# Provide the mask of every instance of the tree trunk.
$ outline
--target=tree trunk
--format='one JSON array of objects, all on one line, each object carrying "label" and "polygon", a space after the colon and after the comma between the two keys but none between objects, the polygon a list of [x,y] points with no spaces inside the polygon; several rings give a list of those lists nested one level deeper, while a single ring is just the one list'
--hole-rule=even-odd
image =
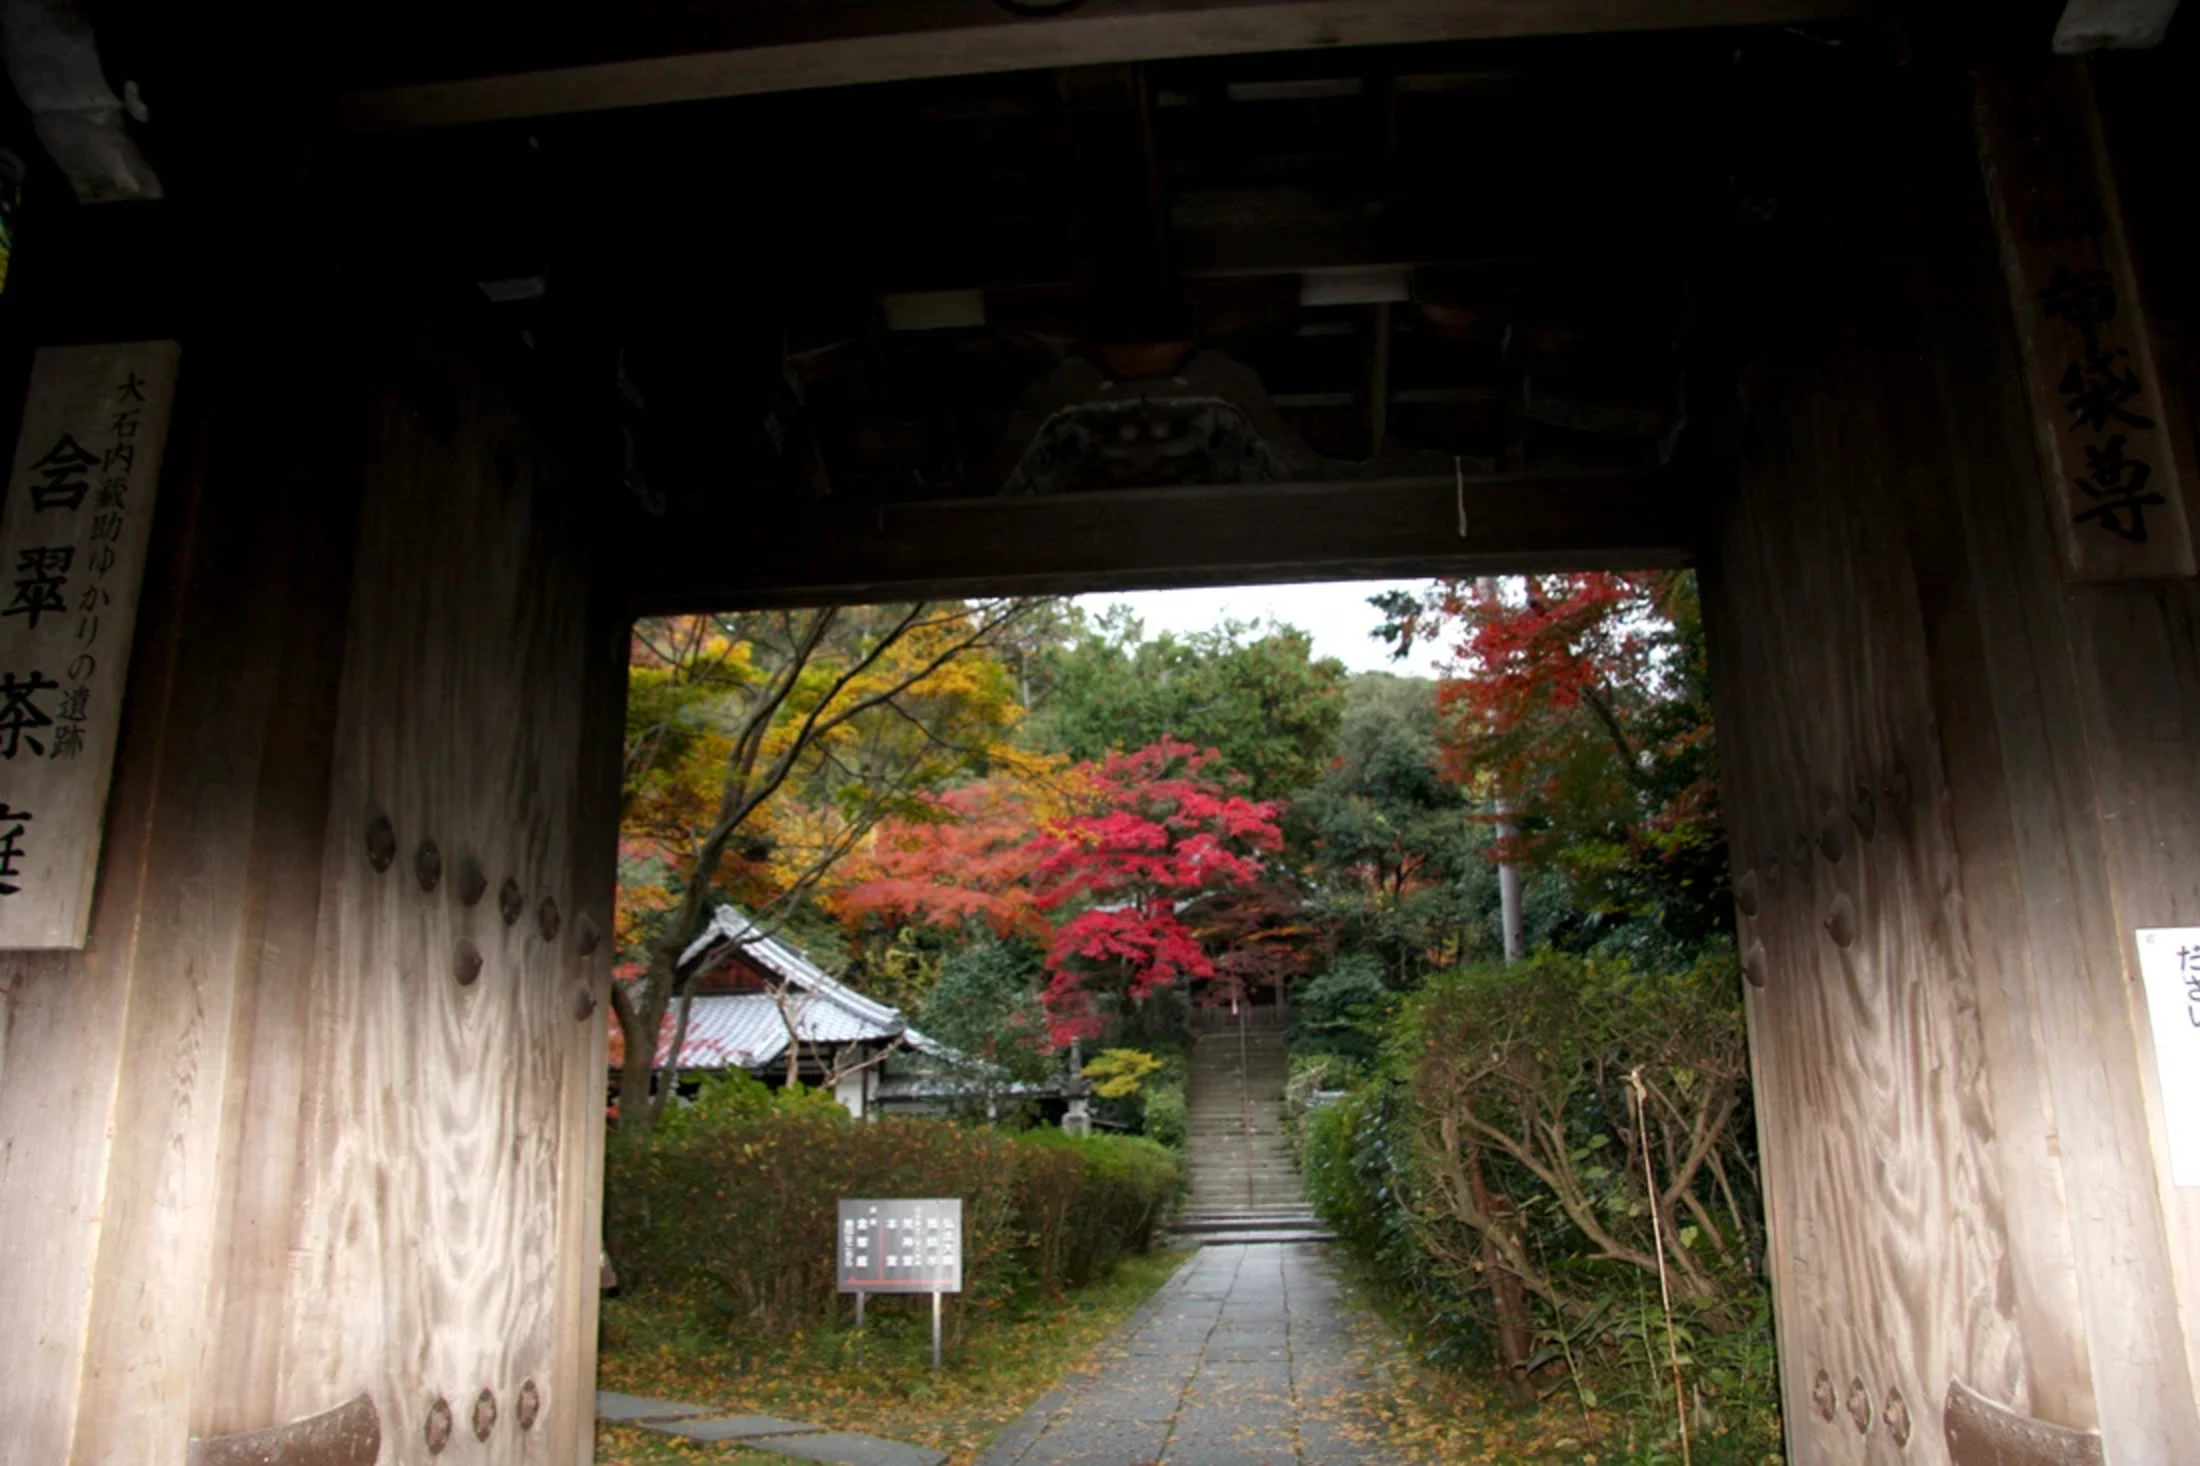
[{"label": "tree trunk", "polygon": [[615,996],[613,1008],[620,1027],[623,1049],[618,1092],[618,1128],[628,1133],[645,1133],[652,1129],[661,1109],[653,1092],[656,1052],[666,1014],[670,1010],[671,974],[657,970],[661,955],[653,958],[651,969],[631,996]]},{"label": "tree trunk", "polygon": [[[1525,1384],[1526,1366],[1535,1349],[1535,1328],[1526,1288],[1518,1275],[1508,1266],[1487,1231],[1482,1238],[1483,1264],[1494,1306],[1499,1359],[1509,1384],[1517,1388]],[[1475,1206],[1483,1216],[1509,1221],[1511,1208],[1505,1199],[1489,1191],[1478,1147],[1469,1147],[1465,1153],[1466,1167]]]},{"label": "tree trunk", "polygon": [[[1519,961],[1524,952],[1521,873],[1510,857],[1501,860],[1498,866],[1503,954],[1507,964]],[[1509,810],[1501,796],[1496,802],[1497,832],[1500,843],[1517,839],[1518,829],[1509,819]]]}]

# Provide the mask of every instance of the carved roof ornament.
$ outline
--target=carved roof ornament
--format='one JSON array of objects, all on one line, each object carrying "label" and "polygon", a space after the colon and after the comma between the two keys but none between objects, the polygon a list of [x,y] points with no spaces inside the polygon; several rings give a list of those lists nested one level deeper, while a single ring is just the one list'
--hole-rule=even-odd
[{"label": "carved roof ornament", "polygon": [[65,0],[0,0],[0,48],[8,77],[30,113],[37,136],[82,203],[155,199],[163,196],[162,184],[132,138],[128,122],[148,120],[134,83],[126,83],[123,97],[117,97],[106,80],[91,23],[80,7]]},{"label": "carved roof ornament", "polygon": [[[1066,359],[1027,393],[1010,424],[992,476],[1004,496],[1048,495],[1149,487],[1205,486],[1356,478],[1376,467],[1328,459],[1310,448],[1282,421],[1257,373],[1219,350],[1197,352],[1174,376],[1114,381],[1090,360]],[[1398,465],[1386,460],[1382,470],[1395,472]]]}]

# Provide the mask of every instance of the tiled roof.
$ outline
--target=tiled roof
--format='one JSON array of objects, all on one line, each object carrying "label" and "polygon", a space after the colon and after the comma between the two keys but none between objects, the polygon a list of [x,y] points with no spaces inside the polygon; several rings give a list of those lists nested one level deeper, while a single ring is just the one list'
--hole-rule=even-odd
[{"label": "tiled roof", "polygon": [[758,929],[746,914],[731,906],[718,907],[710,925],[682,955],[680,965],[687,969],[715,958],[731,946],[740,945],[745,955],[777,975],[782,982],[801,988],[869,1022],[898,1029],[904,1023],[900,1010],[870,999],[834,980],[798,949]]},{"label": "tiled roof", "polygon": [[[699,995],[692,1000],[689,1025],[679,1067],[687,1069],[758,1068],[782,1057],[789,1041],[788,1018],[804,1044],[831,1044],[892,1039],[901,1029],[900,1024],[880,1025],[866,1020],[821,997],[791,990],[785,997],[786,1013],[782,1015],[781,1000],[770,994]],[[673,1035],[673,1018],[669,1014],[659,1040],[658,1065],[668,1066]]]},{"label": "tiled roof", "polygon": [[[727,905],[715,911],[710,927],[682,955],[681,966],[688,969],[710,961],[734,945],[778,977],[786,989],[784,996],[762,993],[696,995],[691,1001],[689,1024],[678,1067],[683,1069],[760,1068],[783,1056],[789,1041],[789,1018],[803,1044],[831,1044],[889,1040],[903,1034],[907,1026],[899,1010],[867,998],[831,978],[794,947],[758,930],[745,914]],[[669,1068],[677,1013],[668,1014],[659,1036],[656,1064]]]},{"label": "tiled roof", "polygon": [[[724,905],[715,912],[710,926],[681,956],[683,970],[712,964],[733,945],[778,978],[787,991],[782,999],[770,993],[698,994],[691,999],[688,1028],[678,1068],[700,1070],[740,1067],[757,1071],[783,1058],[789,1042],[788,1017],[803,1043],[827,1045],[900,1039],[930,1073],[882,1075],[881,1088],[910,1096],[991,1090],[1004,1095],[1056,1093],[1058,1085],[1007,1082],[1003,1070],[910,1028],[900,1010],[865,997],[828,976],[797,948],[762,932],[738,909]],[[659,1035],[656,1065],[669,1068],[676,1014],[668,1014]],[[613,1026],[614,1064],[619,1033]]]},{"label": "tiled roof", "polygon": [[990,1083],[966,1073],[887,1075],[878,1082],[876,1093],[880,1099],[901,1099],[960,1098],[990,1094],[1003,1099],[1055,1096],[1061,1093],[1060,1084],[1008,1081]]}]

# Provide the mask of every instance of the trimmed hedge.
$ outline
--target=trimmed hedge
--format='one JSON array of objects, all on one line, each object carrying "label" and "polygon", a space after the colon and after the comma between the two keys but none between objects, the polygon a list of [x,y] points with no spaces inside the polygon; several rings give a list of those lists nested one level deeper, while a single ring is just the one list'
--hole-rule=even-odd
[{"label": "trimmed hedge", "polygon": [[1010,1139],[1015,1181],[1016,1221],[1035,1281],[1050,1292],[1082,1286],[1103,1275],[1122,1257],[1150,1250],[1162,1212],[1181,1187],[1184,1173],[1177,1156],[1159,1143],[1139,1137],[1102,1136],[1078,1137],[1050,1129],[1021,1133]]},{"label": "trimmed hedge", "polygon": [[983,1309],[1035,1288],[1054,1294],[1093,1280],[1125,1255],[1150,1249],[1161,1214],[1182,1183],[1181,1165],[1166,1148],[1136,1137],[1070,1137],[1054,1130],[1013,1135],[936,1120],[894,1118],[858,1124],[828,1098],[799,1092],[782,1099],[750,1081],[720,1090],[650,1136],[612,1137],[606,1160],[605,1235],[623,1289],[683,1310],[736,1337],[781,1336],[827,1323],[837,1308],[834,1262],[837,1202],[850,1197],[960,1197],[964,1203],[965,1304]]}]

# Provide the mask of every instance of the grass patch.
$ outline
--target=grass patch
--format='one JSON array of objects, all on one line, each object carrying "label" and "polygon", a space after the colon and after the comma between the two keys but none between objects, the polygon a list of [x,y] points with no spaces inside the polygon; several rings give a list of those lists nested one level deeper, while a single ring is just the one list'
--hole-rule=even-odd
[{"label": "grass patch", "polygon": [[[1670,1396],[1614,1390],[1614,1371],[1606,1365],[1581,1382],[1548,1372],[1537,1379],[1537,1397],[1522,1397],[1479,1368],[1435,1362],[1433,1343],[1380,1290],[1347,1270],[1347,1292],[1359,1306],[1353,1325],[1361,1343],[1378,1363],[1373,1411],[1387,1426],[1390,1442],[1414,1466],[1679,1466]],[[1692,1426],[1694,1466],[1782,1466],[1784,1458],[1758,1421],[1735,1423],[1699,1416]],[[1577,1383],[1587,1388],[1597,1407],[1587,1407]],[[1762,1388],[1776,1388],[1768,1374]]]},{"label": "grass patch", "polygon": [[[1187,1253],[1160,1251],[1123,1260],[1107,1277],[1063,1297],[971,1321],[949,1348],[941,1375],[929,1370],[929,1301],[895,1299],[918,1307],[875,1308],[862,1340],[848,1324],[751,1350],[696,1335],[691,1326],[668,1321],[634,1300],[606,1299],[598,1381],[602,1388],[711,1406],[726,1413],[764,1414],[928,1446],[947,1453],[954,1466],[967,1466],[1001,1428],[1067,1375],[1173,1274]],[[706,1462],[717,1466],[784,1466],[788,1458],[684,1442],[634,1429],[598,1423],[598,1466],[654,1466]]]}]

